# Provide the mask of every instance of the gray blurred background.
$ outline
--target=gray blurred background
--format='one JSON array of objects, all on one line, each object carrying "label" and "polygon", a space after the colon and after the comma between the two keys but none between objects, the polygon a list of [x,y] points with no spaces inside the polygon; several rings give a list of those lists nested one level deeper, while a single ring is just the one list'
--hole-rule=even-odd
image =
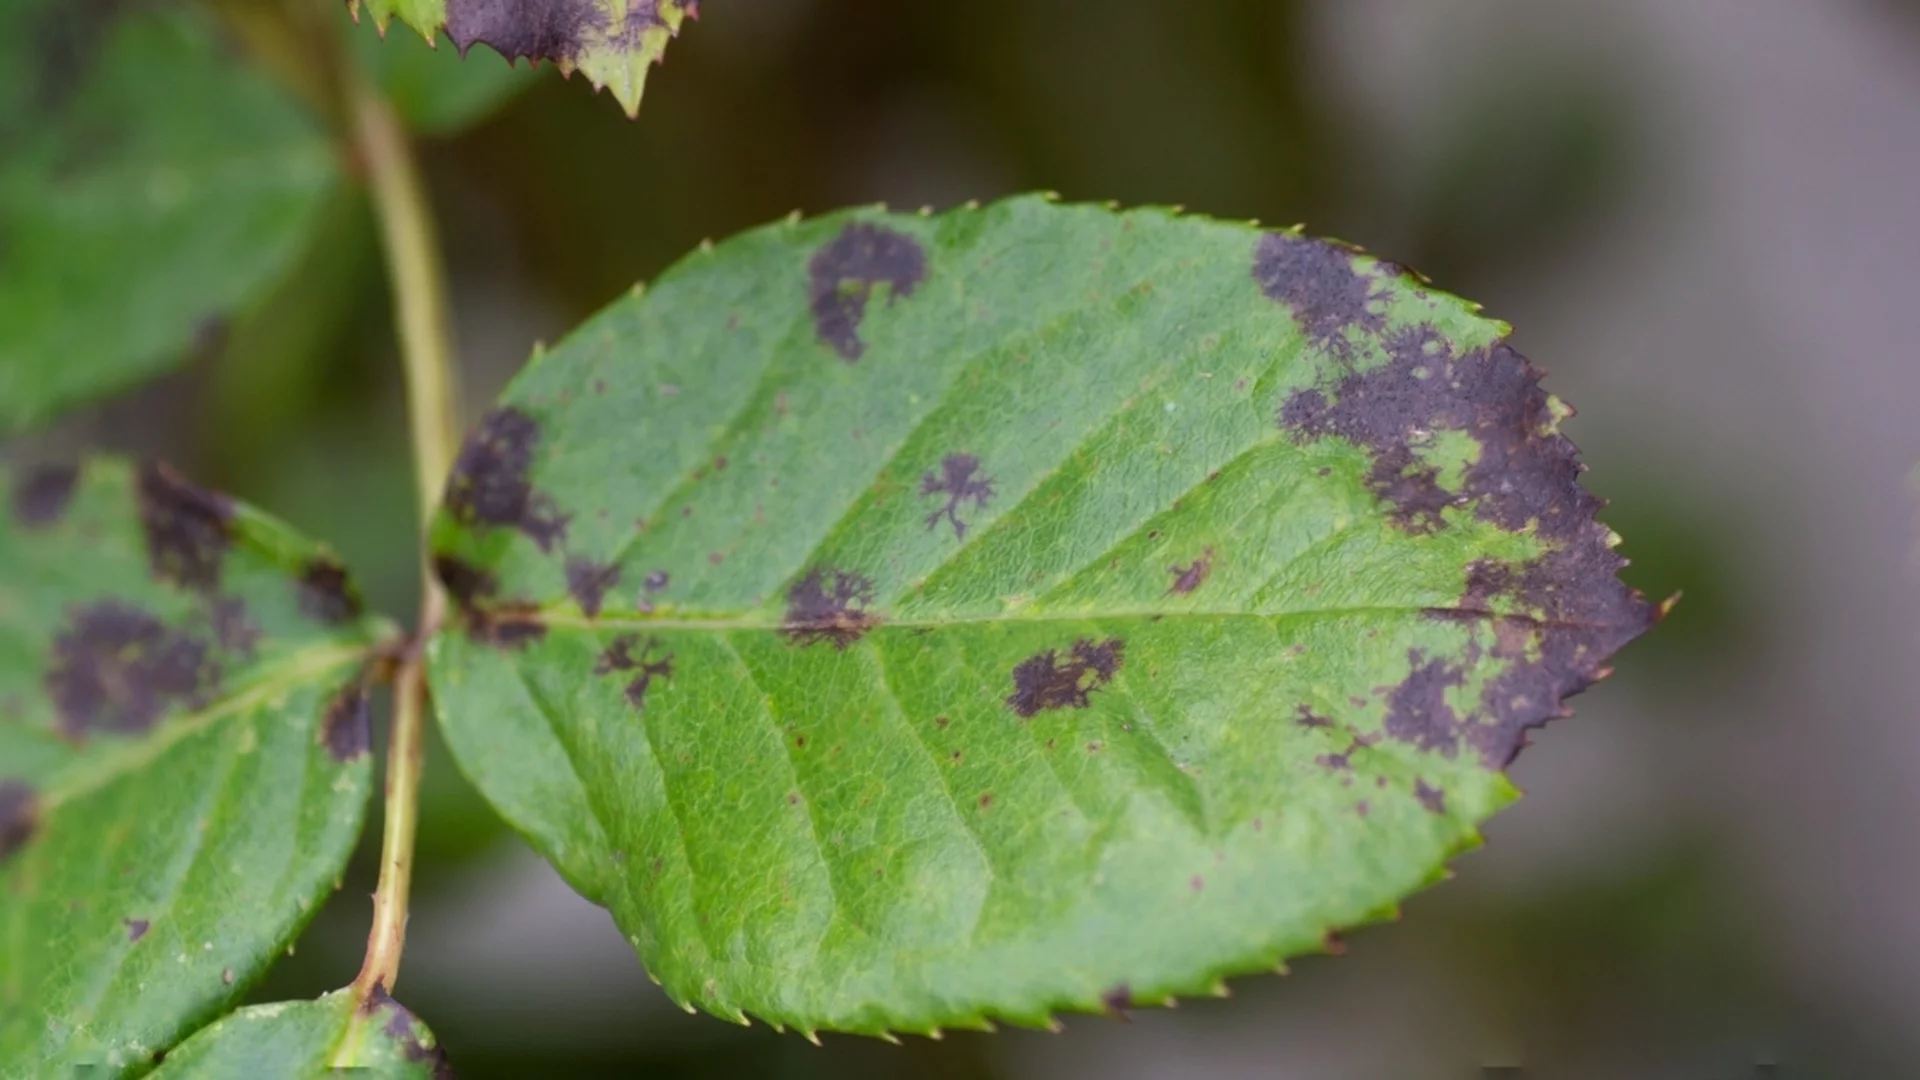
[{"label": "gray blurred background", "polygon": [[[471,417],[529,352],[694,245],[788,213],[875,200],[917,208],[1034,189],[1290,224],[1360,242],[1486,304],[1582,413],[1571,425],[1643,590],[1686,598],[1515,770],[1529,797],[1490,825],[1488,847],[1459,861],[1456,879],[1410,901],[1402,922],[1355,933],[1347,956],[1304,959],[1290,976],[1236,979],[1233,997],[1115,1020],[1069,1017],[1064,1034],[961,1035],[903,1045],[830,1037],[824,1047],[677,1011],[651,986],[606,915],[577,898],[494,819],[441,753],[432,760],[403,997],[436,1028],[464,1077],[1445,1078],[1520,1065],[1528,1077],[1920,1077],[1920,594],[1911,472],[1920,455],[1920,2],[1876,0],[711,0],[651,80],[641,123],[549,71],[486,124],[426,150],[449,256]],[[344,197],[297,278],[181,373],[67,425],[60,439],[165,456],[336,544],[385,610],[409,612],[415,591],[408,464],[388,305],[366,206]],[[257,998],[305,996],[351,980],[365,939],[376,829],[346,885]]]}]

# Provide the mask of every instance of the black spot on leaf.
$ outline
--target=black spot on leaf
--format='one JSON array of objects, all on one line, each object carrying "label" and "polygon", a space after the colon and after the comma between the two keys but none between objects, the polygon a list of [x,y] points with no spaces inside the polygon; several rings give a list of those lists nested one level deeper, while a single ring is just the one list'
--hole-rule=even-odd
[{"label": "black spot on leaf", "polygon": [[646,694],[655,678],[664,679],[672,677],[674,654],[654,655],[659,643],[655,638],[626,634],[614,639],[596,662],[594,674],[603,676],[619,672],[632,673],[625,689],[626,698],[636,710],[644,710]]},{"label": "black spot on leaf", "polygon": [[818,339],[850,363],[861,358],[866,348],[858,333],[873,287],[885,282],[890,288],[890,300],[910,296],[926,277],[925,253],[919,243],[911,237],[886,227],[854,222],[815,254],[809,264],[809,301]]},{"label": "black spot on leaf", "polygon": [[927,529],[932,530],[944,516],[951,525],[957,539],[963,539],[968,525],[958,516],[963,503],[970,500],[979,508],[985,508],[994,494],[993,481],[979,473],[980,463],[978,458],[969,454],[948,454],[941,460],[941,474],[929,472],[922,476],[921,495],[946,495],[946,504],[926,517]]},{"label": "black spot on leaf", "polygon": [[533,448],[539,437],[538,423],[530,416],[513,407],[499,407],[485,415],[465,442],[451,472],[442,498],[446,509],[458,521],[467,526],[515,528],[531,538],[545,553],[564,540],[569,519],[548,496],[534,489],[529,477]]},{"label": "black spot on leaf", "polygon": [[54,639],[45,685],[67,735],[78,740],[96,732],[135,734],[149,730],[172,706],[199,704],[219,681],[219,671],[205,643],[167,627],[159,619],[134,606],[115,601],[104,601],[70,610],[68,625]]},{"label": "black spot on leaf", "polygon": [[[543,60],[571,66],[583,50],[608,33],[608,14],[600,0],[447,0],[446,23],[448,34],[463,57],[474,44],[487,44],[511,62],[523,57],[536,64]],[[655,6],[652,0],[640,0],[632,6],[650,14]]]},{"label": "black spot on leaf", "polygon": [[23,782],[8,780],[0,782],[0,860],[4,860],[25,846],[37,830],[38,820],[38,800],[34,789]]},{"label": "black spot on leaf", "polygon": [[1345,330],[1378,330],[1384,326],[1383,316],[1368,310],[1374,279],[1354,268],[1355,251],[1328,241],[1281,233],[1264,234],[1256,247],[1252,275],[1266,297],[1289,306],[1308,339],[1343,356],[1350,352]]},{"label": "black spot on leaf", "polygon": [[262,635],[260,628],[253,620],[243,600],[235,596],[222,595],[211,598],[208,607],[209,619],[215,638],[221,649],[242,657],[251,657]]},{"label": "black spot on leaf", "polygon": [[381,1029],[384,1036],[396,1044],[407,1061],[424,1067],[432,1080],[454,1080],[455,1074],[444,1050],[426,1034],[426,1029],[411,1012],[390,996],[382,982],[376,981],[361,1006],[361,1011],[369,1017],[384,1010],[388,1015]]},{"label": "black spot on leaf", "polygon": [[[1659,611],[1616,577],[1624,562],[1613,550],[1611,534],[1596,518],[1602,502],[1580,488],[1577,449],[1555,430],[1555,406],[1540,384],[1540,372],[1504,343],[1458,353],[1429,327],[1406,331],[1389,341],[1387,365],[1341,376],[1330,387],[1293,393],[1281,409],[1280,424],[1305,440],[1339,437],[1367,450],[1373,458],[1367,481],[1401,528],[1426,533],[1446,528],[1445,511],[1452,506],[1498,528],[1533,535],[1548,551],[1519,566],[1483,561],[1470,565],[1460,606],[1444,615],[1492,630],[1494,655],[1510,661],[1463,718],[1441,699],[1438,679],[1462,679],[1459,671],[1439,661],[1416,660],[1408,680],[1394,694],[1402,706],[1388,715],[1396,737],[1448,753],[1465,738],[1491,767],[1505,767],[1525,744],[1527,731],[1564,712],[1563,701],[1603,676],[1607,659],[1654,624]],[[1438,469],[1420,460],[1418,449],[1437,432],[1463,432],[1477,444],[1477,457],[1465,466],[1457,492],[1441,486]]]},{"label": "black spot on leaf", "polygon": [[872,581],[860,574],[829,568],[814,568],[788,591],[788,608],[781,632],[793,643],[804,646],[827,640],[842,651],[861,638],[882,620],[870,608],[875,598]]},{"label": "black spot on leaf", "polygon": [[360,617],[363,609],[362,601],[344,566],[334,559],[326,556],[318,556],[308,561],[302,570],[296,584],[298,608],[307,617],[327,625],[338,625]]},{"label": "black spot on leaf", "polygon": [[138,942],[146,935],[150,928],[150,921],[145,919],[125,918],[123,922],[129,942]]},{"label": "black spot on leaf", "polygon": [[1203,554],[1185,567],[1176,565],[1169,568],[1169,572],[1174,575],[1174,580],[1169,589],[1170,593],[1183,595],[1192,593],[1205,582],[1211,571],[1213,560],[1213,549],[1209,547],[1203,550]]},{"label": "black spot on leaf", "polygon": [[26,529],[41,528],[55,523],[63,516],[76,488],[79,475],[78,465],[69,463],[42,466],[17,478],[12,494],[12,510],[16,521]]},{"label": "black spot on leaf", "polygon": [[1084,639],[1076,641],[1066,657],[1062,657],[1058,650],[1049,649],[1023,661],[1012,670],[1014,692],[1005,699],[1018,715],[1027,719],[1042,711],[1061,708],[1087,708],[1092,692],[1108,684],[1123,663],[1124,642],[1116,637],[1097,643]]},{"label": "black spot on leaf", "polygon": [[1128,1021],[1132,1020],[1129,1011],[1133,1003],[1133,996],[1129,984],[1121,983],[1104,992],[1101,997],[1103,1007],[1107,1013],[1117,1019]]},{"label": "black spot on leaf", "polygon": [[1411,671],[1404,681],[1390,692],[1384,726],[1387,735],[1425,750],[1442,752],[1449,756],[1455,755],[1463,723],[1447,700],[1448,690],[1462,686],[1466,680],[1463,669],[1439,659],[1428,659],[1423,651],[1415,649],[1409,652]]},{"label": "black spot on leaf", "polygon": [[191,485],[164,463],[141,466],[136,477],[138,509],[146,540],[151,571],[155,578],[186,588],[211,591],[219,585],[223,560],[232,542],[233,505],[226,497]]},{"label": "black spot on leaf", "polygon": [[583,613],[590,618],[597,617],[607,593],[618,584],[621,576],[620,566],[613,564],[599,564],[588,558],[576,556],[567,561],[565,573],[568,588]]},{"label": "black spot on leaf", "polygon": [[1423,779],[1416,779],[1415,790],[1416,797],[1427,810],[1435,814],[1442,814],[1446,813],[1444,791],[1437,787],[1430,785]]},{"label": "black spot on leaf", "polygon": [[525,601],[500,601],[497,597],[498,582],[494,576],[452,555],[438,553],[432,557],[432,568],[453,601],[470,636],[475,640],[501,648],[518,649],[543,637],[547,629],[536,605]]},{"label": "black spot on leaf", "polygon": [[1329,728],[1333,726],[1333,721],[1328,718],[1315,714],[1308,705],[1302,704],[1297,707],[1295,723],[1299,726],[1310,729],[1319,728]]},{"label": "black spot on leaf", "polygon": [[370,752],[371,740],[370,700],[364,679],[357,679],[336,694],[329,704],[322,719],[320,737],[330,756],[336,762],[345,763],[357,760]]}]

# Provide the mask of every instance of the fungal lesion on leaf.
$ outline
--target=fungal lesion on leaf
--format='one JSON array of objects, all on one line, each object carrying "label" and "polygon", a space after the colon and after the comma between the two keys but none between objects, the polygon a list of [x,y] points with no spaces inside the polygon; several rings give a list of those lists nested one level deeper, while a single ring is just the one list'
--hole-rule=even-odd
[{"label": "fungal lesion on leaf", "polygon": [[336,559],[327,555],[320,555],[307,560],[296,581],[297,605],[304,616],[326,625],[339,625],[360,617],[363,610],[362,600],[345,567]]},{"label": "fungal lesion on leaf", "polygon": [[[1375,332],[1385,328],[1384,312],[1376,309],[1373,296],[1377,275],[1362,272],[1355,260],[1360,253],[1337,242],[1282,232],[1264,234],[1256,245],[1252,274],[1265,297],[1287,306],[1311,343],[1346,359],[1352,351],[1346,335],[1348,330]],[[1378,268],[1393,274],[1399,269],[1383,262]]]},{"label": "fungal lesion on leaf", "polygon": [[135,481],[138,513],[144,533],[153,577],[188,589],[211,591],[219,586],[225,557],[233,542],[234,510],[231,501],[223,495],[194,486],[165,464],[151,463],[138,468]]},{"label": "fungal lesion on leaf", "polygon": [[70,609],[66,625],[54,637],[44,683],[65,735],[80,741],[95,733],[140,734],[149,730],[175,706],[196,706],[207,700],[219,683],[221,671],[207,642],[169,626],[149,612],[124,601],[102,600]]},{"label": "fungal lesion on leaf", "polygon": [[543,638],[547,625],[535,604],[519,600],[499,600],[498,595],[498,578],[469,562],[447,552],[433,554],[431,561],[433,571],[446,590],[471,638],[482,643],[509,650],[521,648]]},{"label": "fungal lesion on leaf", "polygon": [[876,595],[872,581],[859,573],[828,567],[817,567],[810,570],[788,590],[788,606],[780,632],[792,643],[802,646],[828,641],[838,650],[844,650],[863,637],[882,621],[872,607]]},{"label": "fungal lesion on leaf", "polygon": [[1004,701],[1022,718],[1030,718],[1045,710],[1088,707],[1093,693],[1110,683],[1124,662],[1125,642],[1117,637],[1098,642],[1083,638],[1074,642],[1064,656],[1058,649],[1047,649],[1021,662],[1011,673],[1014,690]]},{"label": "fungal lesion on leaf", "polygon": [[1185,566],[1175,565],[1168,568],[1174,579],[1168,590],[1169,594],[1186,595],[1193,593],[1206,581],[1212,570],[1214,558],[1214,549],[1209,546],[1204,548],[1201,555]]},{"label": "fungal lesion on leaf", "polygon": [[30,530],[48,527],[58,522],[64,515],[78,484],[80,473],[78,465],[73,463],[53,463],[24,471],[15,477],[11,495],[11,507],[14,519],[22,527]]},{"label": "fungal lesion on leaf", "polygon": [[568,559],[565,569],[565,576],[568,589],[584,615],[591,619],[598,616],[607,594],[619,584],[622,569],[615,563],[602,564],[584,556],[575,556]]},{"label": "fungal lesion on leaf", "polygon": [[36,790],[24,781],[14,780],[0,780],[0,862],[24,848],[38,830],[39,802]]},{"label": "fungal lesion on leaf", "polygon": [[890,301],[911,296],[927,277],[926,254],[918,240],[901,232],[875,224],[856,222],[845,227],[835,238],[818,250],[809,262],[809,303],[817,338],[849,363],[860,360],[867,346],[858,334],[871,293],[880,284],[888,285]]},{"label": "fungal lesion on leaf", "polygon": [[597,660],[593,672],[597,677],[618,673],[627,675],[628,681],[624,691],[626,698],[636,711],[644,710],[647,694],[656,679],[664,680],[672,677],[675,655],[665,651],[656,637],[624,634],[613,639]]},{"label": "fungal lesion on leaf", "polygon": [[472,527],[502,527],[518,529],[546,553],[564,541],[571,516],[562,512],[551,497],[535,488],[530,477],[534,448],[541,434],[537,420],[517,407],[503,406],[487,412],[469,435],[455,461],[443,493],[443,506],[457,522]]},{"label": "fungal lesion on leaf", "polygon": [[952,527],[956,539],[964,539],[968,526],[959,516],[962,506],[970,500],[976,508],[985,509],[994,495],[994,481],[982,473],[980,460],[973,454],[953,453],[943,456],[939,474],[929,471],[923,475],[920,490],[922,496],[945,495],[945,505],[933,511],[925,520],[927,530],[933,530],[944,517]]},{"label": "fungal lesion on leaf", "polygon": [[363,674],[332,696],[323,715],[320,730],[320,741],[334,761],[343,764],[360,759],[371,751],[371,714],[367,672]]}]

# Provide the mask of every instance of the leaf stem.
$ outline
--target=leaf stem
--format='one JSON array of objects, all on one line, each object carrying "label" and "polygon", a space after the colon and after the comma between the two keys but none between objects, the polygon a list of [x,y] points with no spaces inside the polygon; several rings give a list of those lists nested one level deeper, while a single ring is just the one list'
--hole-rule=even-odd
[{"label": "leaf stem", "polygon": [[[388,102],[357,67],[348,63],[342,80],[354,142],[366,174],[381,231],[395,307],[406,385],[422,528],[430,517],[457,445],[456,388],[443,271],[425,188],[407,136]],[[391,990],[397,976],[405,940],[425,732],[429,707],[423,644],[442,620],[447,601],[433,574],[423,566],[424,585],[417,638],[401,662],[395,681],[395,706],[389,753],[380,872],[366,957],[354,989],[364,997]]]}]

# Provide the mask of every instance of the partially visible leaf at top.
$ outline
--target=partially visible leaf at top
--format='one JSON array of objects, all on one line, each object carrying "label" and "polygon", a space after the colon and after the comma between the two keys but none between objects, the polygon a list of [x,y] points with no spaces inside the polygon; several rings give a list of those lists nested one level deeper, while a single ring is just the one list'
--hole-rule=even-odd
[{"label": "partially visible leaf at top", "polygon": [[493,802],[586,896],[604,905],[675,1000],[800,1028],[918,1031],[1164,1001],[1323,947],[1330,932],[1378,917],[1427,882],[1515,792],[1503,772],[1535,726],[1556,715],[1656,613],[1615,578],[1620,561],[1558,425],[1566,414],[1495,322],[1394,265],[1329,242],[1148,210],[1123,213],[1025,198],[931,217],[863,211],[766,227],[689,257],[642,294],[618,301],[528,367],[467,438],[430,535],[436,567],[462,614],[431,646],[434,696],[455,757]]},{"label": "partially visible leaf at top", "polygon": [[432,135],[449,135],[480,121],[536,81],[542,74],[530,65],[524,68],[494,63],[465,63],[455,49],[402,34],[401,40],[383,41],[375,26],[355,27],[354,46],[359,59],[374,74],[393,106],[411,131]]},{"label": "partially visible leaf at top", "polygon": [[207,13],[194,6],[24,0],[0,5],[0,233],[0,434],[154,374],[218,337],[224,317],[269,286],[295,259],[337,170],[326,134],[287,93],[239,60]]},{"label": "partially visible leaf at top", "polygon": [[144,1071],[156,1055],[232,1004],[294,936],[336,883],[359,833],[371,785],[366,699],[374,646],[389,631],[361,616],[359,594],[330,554],[254,510],[189,484],[167,469],[98,462],[0,473],[0,1076],[115,1075]]},{"label": "partially visible leaf at top", "polygon": [[156,1080],[302,1080],[346,1076],[367,1080],[451,1080],[454,1074],[445,1053],[425,1026],[409,1011],[382,991],[364,1001],[348,989],[315,1000],[251,1006],[220,1019],[178,1047],[151,1076]]},{"label": "partially visible leaf at top", "polygon": [[533,64],[549,60],[567,75],[580,71],[596,89],[607,88],[630,116],[637,114],[649,69],[663,58],[668,42],[678,34],[684,21],[699,16],[698,0],[389,0],[347,0],[357,18],[363,7],[383,33],[396,16],[432,42],[443,28],[463,56],[476,44],[488,45],[510,62],[526,57]]}]

